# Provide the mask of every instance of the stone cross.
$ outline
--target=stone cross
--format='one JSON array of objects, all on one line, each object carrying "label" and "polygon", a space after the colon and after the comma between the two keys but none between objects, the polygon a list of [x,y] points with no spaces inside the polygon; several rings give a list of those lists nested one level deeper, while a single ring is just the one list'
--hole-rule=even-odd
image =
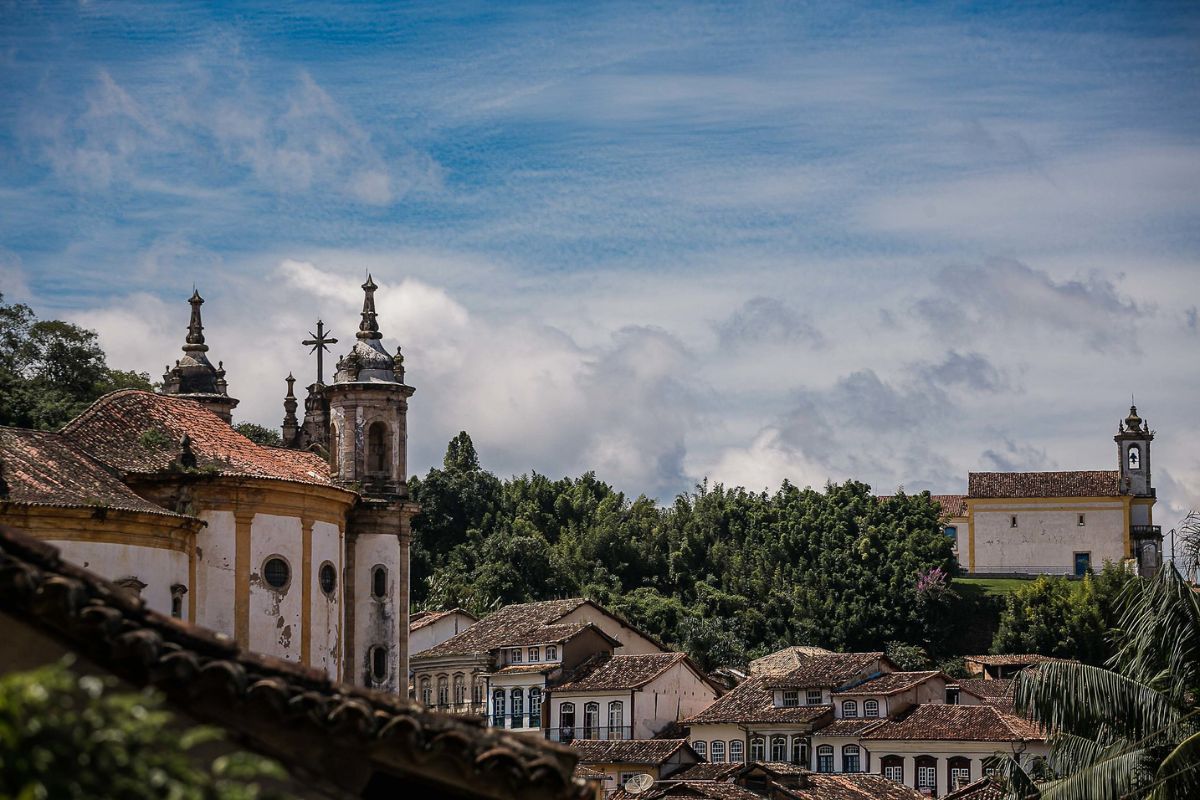
[{"label": "stone cross", "polygon": [[317,334],[310,333],[311,339],[302,341],[302,345],[311,346],[310,354],[315,351],[317,358],[317,375],[318,383],[323,384],[323,353],[328,351],[328,345],[337,343],[338,339],[326,336],[327,332],[324,328],[323,322],[319,319],[316,326]]}]

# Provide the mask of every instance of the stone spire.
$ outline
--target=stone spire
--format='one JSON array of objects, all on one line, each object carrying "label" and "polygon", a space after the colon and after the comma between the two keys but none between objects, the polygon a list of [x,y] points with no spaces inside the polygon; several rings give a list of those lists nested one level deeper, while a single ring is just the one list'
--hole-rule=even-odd
[{"label": "stone spire", "polygon": [[298,406],[298,402],[294,392],[295,377],[289,372],[286,382],[288,387],[284,402],[285,416],[282,426],[282,437],[285,446],[290,446],[296,436],[299,429],[299,423],[296,413]]},{"label": "stone spire", "polygon": [[162,394],[183,396],[201,403],[228,422],[232,421],[232,410],[239,402],[228,396],[228,386],[222,361],[214,368],[206,354],[209,349],[204,339],[200,306],[205,302],[196,289],[188,301],[191,307],[188,331],[183,348],[183,357],[176,362],[174,367],[169,367],[163,377]]},{"label": "stone spire", "polygon": [[374,297],[377,286],[369,273],[367,279],[361,287],[365,293],[362,315],[359,330],[356,335],[359,340],[378,340],[382,338],[378,325]]}]

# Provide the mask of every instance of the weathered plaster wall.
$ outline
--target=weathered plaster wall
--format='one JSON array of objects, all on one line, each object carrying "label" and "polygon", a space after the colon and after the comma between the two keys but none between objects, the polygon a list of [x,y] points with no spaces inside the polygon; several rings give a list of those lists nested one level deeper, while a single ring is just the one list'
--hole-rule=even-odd
[{"label": "weathered plaster wall", "polygon": [[[89,569],[110,580],[133,577],[146,584],[140,594],[152,610],[170,616],[172,599],[170,587],[174,584],[188,585],[189,564],[187,554],[167,549],[101,542],[64,541],[46,540],[59,548],[63,558]],[[188,616],[186,599],[183,605],[183,617]]]},{"label": "weathered plaster wall", "polygon": [[[326,522],[315,522],[313,526],[311,559],[312,569],[310,592],[311,604],[310,619],[309,662],[313,667],[324,670],[331,678],[338,679],[341,659],[341,612],[344,594],[344,582],[345,572],[342,556],[343,550],[342,535],[337,526]],[[337,584],[331,596],[323,592],[320,585],[320,566],[327,562],[333,565],[337,575]]]},{"label": "weathered plaster wall", "polygon": [[[301,661],[302,556],[301,518],[259,513],[254,516],[251,529],[249,628],[251,649],[291,661]],[[263,566],[270,556],[280,555],[289,565],[289,581],[281,590],[270,587],[262,577]]]},{"label": "weathered plaster wall", "polygon": [[[354,546],[355,550],[354,589],[356,604],[354,618],[355,675],[344,677],[351,682],[394,692],[399,691],[399,634],[400,548],[398,535],[389,534],[364,534],[357,535]],[[381,684],[371,680],[369,652],[371,647],[377,645],[387,646],[389,650],[388,676]],[[386,596],[382,599],[372,597],[372,573],[375,565],[383,565],[388,571]]]},{"label": "weathered plaster wall", "polygon": [[204,510],[199,515],[208,525],[197,534],[197,586],[188,590],[197,592],[197,623],[232,637],[235,633],[235,561],[236,541],[234,513],[228,511]]},{"label": "weathered plaster wall", "polygon": [[[1049,572],[1058,574],[1074,572],[1074,553],[1090,551],[1092,568],[1099,571],[1106,560],[1117,564],[1124,558],[1125,516],[1123,500],[1115,499],[1054,504],[1036,504],[1021,500],[1010,503],[991,503],[976,506],[974,510],[975,571],[980,573],[993,572]],[[1085,526],[1078,526],[1078,516],[1085,514]],[[1012,527],[1011,518],[1015,515],[1019,521],[1017,527]]]},{"label": "weathered plaster wall", "polygon": [[590,622],[610,636],[621,642],[621,646],[615,649],[615,654],[638,654],[666,652],[649,639],[590,604],[585,604],[559,619],[560,624],[582,623]]}]

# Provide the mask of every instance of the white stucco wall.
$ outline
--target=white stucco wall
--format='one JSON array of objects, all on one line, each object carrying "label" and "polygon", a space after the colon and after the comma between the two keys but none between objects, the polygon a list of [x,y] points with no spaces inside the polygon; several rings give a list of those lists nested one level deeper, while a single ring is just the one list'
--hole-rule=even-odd
[{"label": "white stucco wall", "polygon": [[904,784],[911,787],[916,785],[915,757],[931,756],[937,759],[936,769],[938,798],[949,793],[947,768],[949,759],[961,757],[970,759],[970,781],[983,777],[983,761],[997,752],[1012,755],[1016,746],[1025,748],[1020,757],[1024,764],[1033,757],[1045,757],[1049,751],[1045,743],[1033,742],[1020,745],[1010,742],[934,742],[866,740],[859,743],[871,752],[869,772],[882,774],[882,758],[893,755],[903,757]]},{"label": "white stucco wall", "polygon": [[666,652],[664,649],[655,644],[649,639],[623,624],[618,620],[589,604],[585,604],[558,620],[560,624],[583,623],[590,622],[605,633],[619,641],[622,645],[613,651],[617,654],[640,654]]},{"label": "white stucco wall", "polygon": [[669,723],[680,721],[699,713],[716,699],[716,691],[682,664],[677,664],[635,693],[634,702],[634,738],[650,738],[658,733]]},{"label": "white stucco wall", "polygon": [[[49,539],[49,543],[59,548],[63,558],[89,569],[110,580],[117,580],[127,577],[136,578],[146,585],[140,595],[152,610],[169,616],[171,612],[171,586],[176,583],[188,586],[188,558],[186,553],[167,549],[112,543],[72,541],[61,541]],[[187,618],[188,602],[184,595],[183,618]]]},{"label": "white stucco wall", "polygon": [[[341,656],[341,611],[344,595],[344,574],[342,534],[336,525],[325,522],[314,522],[312,532],[312,585],[310,591],[312,606],[310,613],[310,662],[313,667],[324,670],[331,678],[338,679]],[[332,564],[337,574],[337,585],[331,596],[324,593],[320,585],[320,566],[327,562]]]},{"label": "white stucco wall", "polygon": [[205,510],[199,516],[208,524],[198,532],[196,541],[197,571],[197,586],[188,590],[196,592],[197,623],[211,629],[231,636],[235,636],[235,568],[236,534],[234,513],[227,511]]},{"label": "white stucco wall", "polygon": [[[400,546],[398,536],[387,534],[362,534],[357,537],[355,545],[355,570],[354,574],[356,606],[354,615],[355,637],[355,660],[357,675],[344,675],[343,679],[349,682],[393,692],[399,691],[400,681],[398,675],[399,663],[398,630]],[[381,683],[374,683],[370,677],[370,648],[377,645],[389,647],[388,677]],[[373,598],[371,591],[373,567],[383,565],[388,572],[386,597],[382,599]]]},{"label": "white stucco wall", "polygon": [[[1090,551],[1092,568],[1098,571],[1108,561],[1119,563],[1124,557],[1125,512],[1120,500],[1067,503],[1047,507],[1018,500],[1011,503],[978,505],[973,510],[975,573],[1002,572],[1045,572],[1053,574],[1074,574],[1074,553]],[[1078,525],[1078,516],[1085,514],[1085,526]],[[1011,517],[1016,515],[1019,526],[1012,528]]]},{"label": "white stucco wall", "polygon": [[415,654],[435,646],[464,631],[476,622],[470,616],[460,613],[450,613],[432,623],[411,631],[409,641],[410,653]]},{"label": "white stucco wall", "polygon": [[[249,611],[249,639],[251,649],[291,661],[301,661],[302,567],[302,531],[300,518],[256,513],[251,526],[251,545]],[[270,587],[262,577],[263,565],[268,558],[276,555],[280,556],[289,564],[290,576],[288,584],[280,590]]]}]

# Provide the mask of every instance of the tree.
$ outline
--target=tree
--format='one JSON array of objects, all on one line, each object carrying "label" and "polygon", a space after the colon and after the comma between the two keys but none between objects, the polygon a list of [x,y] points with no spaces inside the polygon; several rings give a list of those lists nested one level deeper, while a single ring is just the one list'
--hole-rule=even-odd
[{"label": "tree", "polygon": [[279,447],[283,446],[282,437],[277,430],[249,422],[244,422],[234,426],[234,430],[256,443],[261,445]]},{"label": "tree", "polygon": [[261,779],[284,779],[288,776],[278,764],[256,755],[238,750],[205,763],[196,749],[223,736],[216,728],[183,726],[154,692],[117,691],[115,679],[75,674],[62,663],[33,670],[0,676],[0,798],[40,798],[148,800],[169,797],[179,800],[246,800],[277,795],[264,791],[256,782]]},{"label": "tree", "polygon": [[56,429],[82,411],[94,400],[108,392],[123,388],[151,389],[148,374],[117,370],[109,368],[95,332],[60,320],[38,321],[32,309],[23,304],[5,305],[0,293],[0,424],[45,429]]},{"label": "tree", "polygon": [[1111,637],[1116,650],[1106,667],[1064,661],[1045,663],[1018,675],[1015,694],[1016,708],[1050,729],[1050,780],[1037,785],[1031,772],[1012,760],[1004,763],[1011,798],[1040,798],[1044,800],[1181,800],[1200,796],[1200,602],[1192,588],[1170,564],[1148,579],[1130,580],[1119,598],[1119,626]]}]

